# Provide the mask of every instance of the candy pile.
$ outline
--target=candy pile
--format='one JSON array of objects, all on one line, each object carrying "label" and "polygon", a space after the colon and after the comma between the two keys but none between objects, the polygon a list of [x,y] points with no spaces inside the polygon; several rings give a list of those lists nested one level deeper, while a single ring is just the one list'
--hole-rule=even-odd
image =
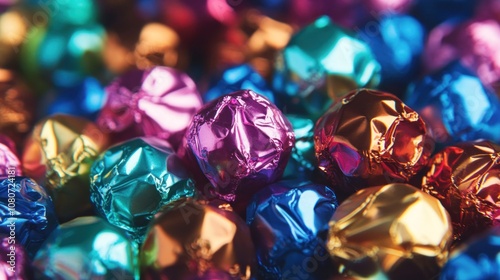
[{"label": "candy pile", "polygon": [[500,2],[496,0],[139,0],[13,0],[0,2],[0,248],[0,279],[407,279],[495,279],[500,278]]}]

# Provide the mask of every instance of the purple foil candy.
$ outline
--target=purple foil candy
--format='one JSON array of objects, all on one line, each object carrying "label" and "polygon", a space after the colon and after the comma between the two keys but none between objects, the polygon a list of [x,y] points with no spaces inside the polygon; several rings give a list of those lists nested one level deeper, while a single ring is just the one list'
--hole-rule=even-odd
[{"label": "purple foil candy", "polygon": [[3,135],[0,135],[0,178],[10,176],[8,175],[15,176],[21,176],[22,174],[21,168],[21,164],[15,152],[15,146],[12,140],[7,137]]},{"label": "purple foil candy", "polygon": [[5,280],[20,280],[31,279],[31,277],[28,277],[28,268],[29,264],[27,259],[27,255],[21,245],[16,244],[14,239],[8,237],[2,236],[0,239],[0,279]]},{"label": "purple foil candy", "polygon": [[107,132],[121,132],[132,127],[140,134],[135,136],[155,136],[167,140],[176,150],[181,140],[183,135],[193,116],[202,105],[202,100],[194,82],[187,75],[172,68],[158,66],[146,71],[136,70],[131,71],[118,78],[106,88],[107,100],[97,121],[99,126]]},{"label": "purple foil candy", "polygon": [[229,202],[242,201],[248,201],[249,197],[266,185],[279,179],[282,175],[289,158],[295,139],[292,126],[280,110],[266,98],[249,90],[240,90],[215,100],[205,105],[195,116],[186,136],[188,146],[194,155],[201,169],[215,189],[211,189],[208,195],[213,198],[218,198]]}]

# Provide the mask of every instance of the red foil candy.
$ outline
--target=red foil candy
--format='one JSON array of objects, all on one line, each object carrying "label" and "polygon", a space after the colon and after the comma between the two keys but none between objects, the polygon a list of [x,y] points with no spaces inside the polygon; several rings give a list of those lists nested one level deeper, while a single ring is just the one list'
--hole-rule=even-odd
[{"label": "red foil candy", "polygon": [[488,141],[478,141],[476,142],[466,142],[448,147],[435,155],[429,163],[430,169],[422,182],[422,189],[440,200],[442,204],[451,216],[455,240],[463,240],[488,228],[500,223],[500,147]]},{"label": "red foil candy", "polygon": [[288,162],[295,139],[292,127],[290,123],[279,109],[266,98],[249,90],[241,90],[217,99],[205,105],[195,116],[186,136],[189,151],[193,154],[203,172],[215,189],[211,189],[208,195],[204,189],[204,195],[230,202],[239,201],[248,201],[249,197],[266,185],[275,181],[281,177]]},{"label": "red foil candy", "polygon": [[396,182],[408,182],[427,162],[433,148],[433,142],[428,136],[425,124],[421,117],[414,111],[392,94],[366,89],[360,89],[350,93],[341,101],[334,104],[317,122],[314,135],[315,149],[320,169],[325,173],[336,190],[345,194],[351,194],[362,188]]},{"label": "red foil candy", "polygon": [[127,135],[129,139],[134,136],[153,136],[167,140],[176,150],[193,116],[202,104],[202,100],[194,82],[187,75],[172,68],[158,66],[146,71],[134,70],[127,73],[117,79],[106,88],[107,100],[97,121],[98,125],[106,132],[113,132],[134,131],[135,135]]}]

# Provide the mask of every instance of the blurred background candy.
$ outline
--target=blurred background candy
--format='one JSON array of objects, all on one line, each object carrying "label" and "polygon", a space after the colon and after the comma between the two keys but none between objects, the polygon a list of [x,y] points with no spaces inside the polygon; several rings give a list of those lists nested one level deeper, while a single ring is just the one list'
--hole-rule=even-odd
[{"label": "blurred background candy", "polygon": [[360,89],[352,92],[341,101],[336,103],[320,118],[316,124],[314,135],[315,150],[320,170],[324,172],[335,190],[342,193],[351,194],[362,188],[395,182],[408,182],[420,170],[427,164],[429,157],[433,150],[433,141],[429,136],[424,122],[420,116],[395,96],[391,94],[374,90]]},{"label": "blurred background candy", "polygon": [[108,137],[94,124],[82,118],[66,115],[54,115],[40,121],[33,130],[25,146],[22,161],[24,174],[34,179],[45,187],[52,196],[59,221],[63,222],[82,214],[91,211],[89,180],[90,167],[99,154],[107,148]]},{"label": "blurred background candy", "polygon": [[417,0],[414,5],[413,12],[418,19],[423,23],[425,27],[429,30],[441,23],[448,21],[463,21],[473,16],[476,7],[481,1],[457,0]]},{"label": "blurred background candy", "polygon": [[16,152],[15,146],[11,139],[1,134],[0,135],[0,178],[11,176],[22,176],[21,165]]},{"label": "blurred background candy", "polygon": [[488,141],[478,141],[474,142],[466,142],[447,147],[433,156],[429,164],[429,170],[422,181],[422,189],[426,192],[439,199],[442,204],[450,214],[453,225],[455,241],[464,240],[493,226],[500,222],[500,200],[498,194],[500,190],[500,147]]},{"label": "blurred background candy", "polygon": [[249,230],[242,219],[232,212],[216,208],[191,199],[183,199],[169,204],[160,212],[156,216],[143,245],[140,256],[141,270],[141,279],[219,279],[218,277],[225,274],[225,279],[250,279],[255,259],[254,249]]},{"label": "blurred background candy", "polygon": [[357,36],[368,44],[375,58],[380,64],[381,68],[379,89],[393,93],[400,97],[405,92],[408,85],[417,74],[420,68],[420,56],[424,47],[425,32],[421,23],[411,16],[390,14],[382,17],[375,21],[369,21],[357,31]]},{"label": "blurred background candy", "polygon": [[344,201],[336,210],[330,222],[327,247],[340,273],[359,279],[432,279],[438,275],[447,258],[452,239],[452,230],[450,217],[437,199],[408,184],[395,183],[361,190]]},{"label": "blurred background candy", "polygon": [[244,64],[238,66],[232,67],[224,71],[219,79],[203,96],[203,98],[206,103],[220,97],[242,89],[248,89],[263,95],[273,103],[274,103],[274,95],[264,79],[248,64]]},{"label": "blurred background candy", "polygon": [[[455,60],[459,60],[463,65],[471,69],[485,85],[491,86],[495,86],[499,83],[500,77],[500,52],[497,47],[500,43],[500,26],[499,22],[492,19],[474,19],[462,23],[458,22],[446,22],[440,25],[431,31],[427,40],[423,58],[425,68],[429,72],[438,70]],[[475,1],[466,1],[469,2],[477,2]]]},{"label": "blurred background candy", "polygon": [[17,144],[19,149],[22,146],[24,139],[31,129],[35,121],[37,99],[30,90],[16,74],[16,73],[10,70],[0,69],[0,132],[13,140]]},{"label": "blurred background candy", "polygon": [[12,228],[11,227],[14,223],[15,238],[15,242],[22,245],[31,259],[34,256],[38,249],[49,235],[58,225],[57,219],[52,201],[46,191],[34,181],[29,178],[16,176],[2,179],[0,182],[0,215],[2,219],[0,222],[0,234],[10,236]]},{"label": "blurred background candy", "polygon": [[451,144],[462,141],[470,141],[482,138],[500,143],[500,99],[488,88],[483,85],[477,76],[458,62],[450,64],[434,74],[426,76],[421,80],[416,82],[409,87],[406,95],[405,102],[420,114],[429,126],[432,137],[439,143]]},{"label": "blurred background candy", "polygon": [[80,217],[60,225],[50,236],[38,252],[33,262],[36,279],[138,279],[137,252],[133,244],[124,231],[111,225],[98,217]]},{"label": "blurred background candy", "polygon": [[266,98],[250,90],[241,90],[219,98],[205,105],[195,116],[186,134],[188,148],[194,156],[200,168],[213,187],[207,195],[240,205],[244,209],[250,197],[260,189],[280,178],[290,157],[291,151],[295,140],[292,127],[290,123],[279,109]]},{"label": "blurred background candy", "polygon": [[145,71],[139,70],[132,70],[121,76],[106,87],[107,100],[99,115],[97,123],[105,132],[122,132],[127,129],[133,129],[136,135],[126,135],[130,138],[136,136],[154,136],[166,140],[174,149],[178,147],[186,129],[195,113],[202,105],[201,97],[193,81],[185,74],[172,68],[158,66]]},{"label": "blurred background candy", "polygon": [[32,271],[30,262],[28,257],[22,246],[16,243],[13,243],[13,239],[9,239],[8,235],[0,235],[0,279],[11,280],[27,280],[32,279]]},{"label": "blurred background candy", "polygon": [[[297,266],[301,273],[307,276],[300,279],[324,279],[331,264],[326,250],[325,237],[328,230],[328,223],[338,205],[335,194],[328,187],[307,182],[295,181],[280,181],[263,189],[253,197],[247,209],[247,224],[249,225],[256,248],[260,279],[277,279],[286,278],[297,274]],[[309,270],[310,262],[316,268],[314,272]]]},{"label": "blurred background candy", "polygon": [[166,204],[184,197],[193,197],[196,192],[194,184],[187,176],[188,172],[183,166],[181,161],[176,156],[172,148],[165,142],[160,139],[151,137],[147,138],[142,137],[129,140],[116,145],[102,153],[100,157],[96,159],[90,171],[90,198],[97,212],[110,223],[127,231],[136,243],[142,243],[148,226],[156,213]]},{"label": "blurred background candy", "polygon": [[439,279],[444,280],[461,279],[465,280],[480,279],[496,279],[500,278],[500,261],[498,257],[498,253],[500,250],[500,227],[497,226],[484,233],[477,236],[453,252],[450,258],[444,267]]}]

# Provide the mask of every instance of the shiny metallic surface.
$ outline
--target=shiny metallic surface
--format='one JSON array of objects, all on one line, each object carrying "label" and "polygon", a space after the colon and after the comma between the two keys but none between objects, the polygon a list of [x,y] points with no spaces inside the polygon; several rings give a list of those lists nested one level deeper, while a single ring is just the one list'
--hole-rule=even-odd
[{"label": "shiny metallic surface", "polygon": [[168,204],[162,211],[157,214],[142,248],[140,256],[141,270],[141,279],[251,279],[255,257],[253,245],[248,228],[242,219],[232,212],[220,209],[192,199],[185,199]]},{"label": "shiny metallic surface", "polygon": [[0,178],[7,177],[9,176],[9,172],[13,175],[20,176],[22,175],[21,164],[16,152],[14,142],[6,136],[0,134]]},{"label": "shiny metallic surface", "polygon": [[279,109],[264,97],[249,90],[241,90],[220,98],[205,105],[195,116],[186,136],[188,145],[195,157],[201,169],[214,188],[212,193],[204,194],[230,202],[240,201],[246,203],[251,196],[266,185],[279,179],[282,175],[289,158],[295,140],[292,127],[290,123]]},{"label": "shiny metallic surface", "polygon": [[106,87],[107,99],[97,121],[98,125],[106,132],[120,132],[133,127],[138,131],[138,135],[132,136],[153,136],[167,140],[174,148],[178,146],[186,129],[193,117],[202,104],[202,100],[194,82],[189,76],[173,68],[157,66],[145,71],[139,70],[132,70],[119,77]]},{"label": "shiny metallic surface", "polygon": [[381,185],[393,182],[407,182],[420,170],[426,165],[434,146],[427,132],[426,125],[420,116],[396,97],[391,94],[369,89],[360,89],[352,92],[340,102],[333,105],[326,114],[319,119],[315,128],[315,149],[319,167],[326,175],[336,191],[351,194],[360,189],[371,186]]},{"label": "shiny metallic surface", "polygon": [[69,280],[84,279],[138,279],[137,251],[132,242],[122,230],[111,225],[98,217],[79,217],[61,225],[52,233],[37,254],[32,263],[35,269],[35,279],[65,279]]},{"label": "shiny metallic surface", "polygon": [[165,205],[180,198],[194,196],[196,192],[194,184],[187,176],[188,172],[177,157],[172,148],[168,146],[164,140],[152,137],[135,138],[114,146],[103,153],[94,163],[90,171],[90,199],[98,213],[110,223],[127,231],[138,244],[142,242],[148,226],[153,219],[155,214]]},{"label": "shiny metallic surface", "polygon": [[493,226],[500,222],[500,199],[498,195],[500,191],[500,146],[487,141],[477,141],[475,142],[466,142],[447,147],[432,158],[429,164],[429,170],[422,180],[422,189],[438,199],[451,215],[454,231],[455,240],[464,240]]},{"label": "shiny metallic surface", "polygon": [[325,241],[323,237],[328,230],[328,224],[338,204],[335,194],[328,187],[307,182],[299,181],[280,181],[265,188],[255,195],[247,209],[247,219],[255,244],[259,266],[259,276],[263,279],[280,279],[289,277],[295,273],[294,266],[301,267],[305,259],[316,257],[317,270],[310,273],[303,271],[309,279],[321,279],[321,272],[332,265],[327,255]]},{"label": "shiny metallic surface", "polygon": [[32,279],[30,263],[26,253],[21,245],[14,243],[12,238],[7,237],[7,235],[2,235],[0,238],[0,279],[5,280],[27,280]]},{"label": "shiny metallic surface", "polygon": [[[33,257],[39,248],[49,235],[58,225],[56,214],[52,200],[45,190],[30,178],[24,177],[11,177],[0,180],[0,218],[0,234],[14,237],[16,242],[24,247],[29,256]],[[15,231],[13,236],[11,232],[13,223]]]},{"label": "shiny metallic surface", "polygon": [[333,259],[337,264],[339,272],[360,279],[431,279],[437,276],[442,265],[446,262],[452,239],[452,228],[449,215],[438,200],[410,185],[397,183],[383,186],[373,187],[361,190],[344,201],[337,209],[330,223],[327,247]]},{"label": "shiny metallic surface", "polygon": [[22,161],[24,174],[34,179],[46,187],[53,198],[57,215],[61,221],[66,221],[91,210],[89,190],[89,174],[92,163],[107,146],[107,136],[94,124],[82,118],[66,115],[54,115],[40,121],[33,130],[25,146]]}]

